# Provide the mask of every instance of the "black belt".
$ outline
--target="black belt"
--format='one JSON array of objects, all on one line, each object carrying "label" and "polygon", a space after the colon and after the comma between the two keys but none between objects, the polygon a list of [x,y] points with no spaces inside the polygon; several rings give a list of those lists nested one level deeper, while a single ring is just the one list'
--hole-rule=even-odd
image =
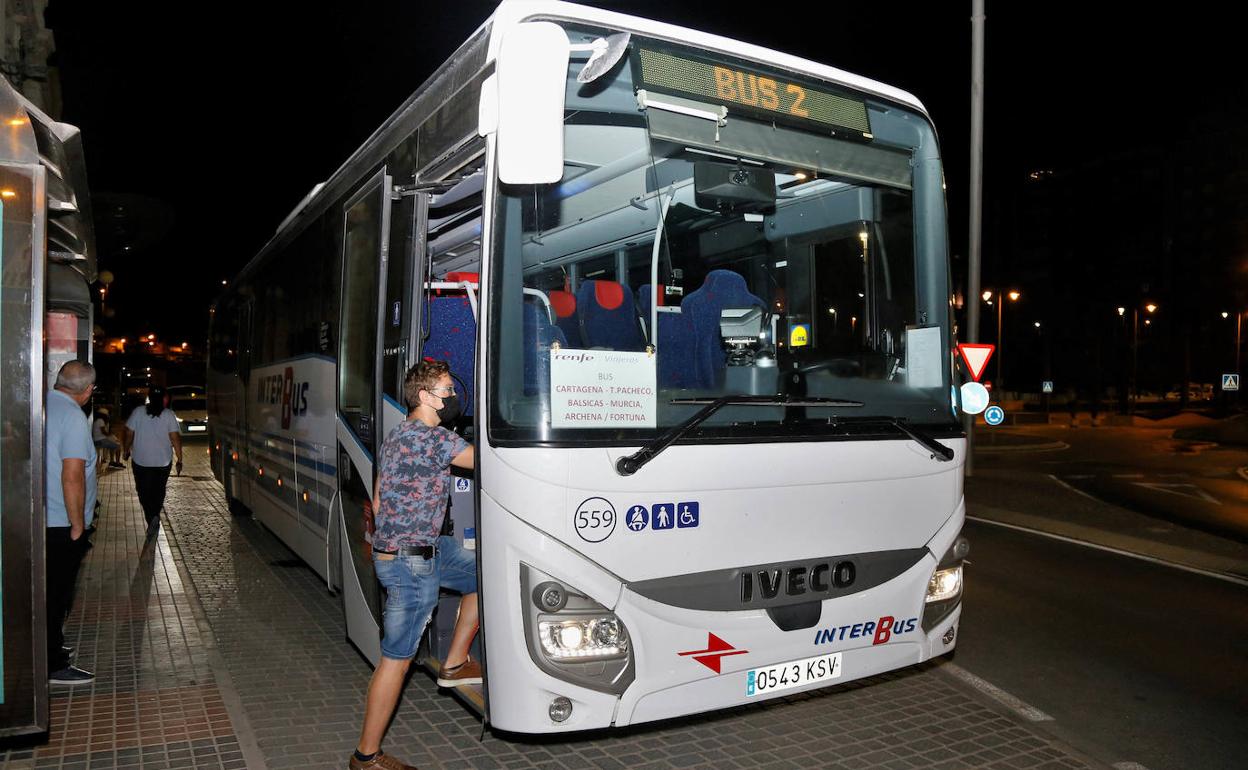
[{"label": "black belt", "polygon": [[400,546],[394,551],[386,551],[378,549],[374,549],[377,553],[389,555],[418,556],[427,559],[432,559],[436,553],[436,546],[432,545],[426,545],[422,546]]}]

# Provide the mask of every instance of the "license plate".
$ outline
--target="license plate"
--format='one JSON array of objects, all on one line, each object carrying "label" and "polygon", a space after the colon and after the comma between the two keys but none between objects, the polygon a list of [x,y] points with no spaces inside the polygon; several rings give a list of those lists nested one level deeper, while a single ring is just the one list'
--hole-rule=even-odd
[{"label": "license plate", "polygon": [[200,426],[192,425],[187,428],[188,432],[206,432],[206,426]]},{"label": "license plate", "polygon": [[835,679],[841,676],[842,653],[838,652],[747,671],[747,681],[746,692],[747,696],[757,696],[823,681]]}]

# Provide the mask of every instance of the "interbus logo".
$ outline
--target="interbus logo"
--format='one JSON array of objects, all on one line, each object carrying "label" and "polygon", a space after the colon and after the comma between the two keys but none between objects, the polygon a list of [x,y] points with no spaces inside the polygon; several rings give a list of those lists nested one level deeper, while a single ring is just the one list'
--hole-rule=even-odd
[{"label": "interbus logo", "polygon": [[892,616],[883,616],[875,621],[868,621],[817,630],[814,643],[818,645],[848,639],[871,637],[873,646],[887,643],[892,636],[912,632],[917,626],[918,618],[897,619]]},{"label": "interbus logo", "polygon": [[283,374],[266,376],[258,378],[258,404],[281,405],[281,427],[285,430],[290,428],[292,416],[306,414],[308,407],[307,396],[310,383],[294,381],[292,367],[286,367]]}]

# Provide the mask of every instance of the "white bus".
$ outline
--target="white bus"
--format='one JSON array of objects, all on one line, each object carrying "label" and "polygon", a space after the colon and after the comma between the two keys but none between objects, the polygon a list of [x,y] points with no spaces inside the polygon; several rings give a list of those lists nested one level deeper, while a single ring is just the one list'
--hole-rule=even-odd
[{"label": "white bus", "polygon": [[[477,447],[477,471],[456,481],[450,515],[455,535],[478,554],[485,687],[463,693],[500,729],[533,734],[630,725],[834,685],[924,661],[954,649],[961,597],[964,438],[956,400],[943,175],[934,130],[920,103],[907,93],[817,63],[689,29],[558,2],[506,2],[335,174],[306,197],[216,303],[212,320],[208,420],[214,465],[234,510],[252,512],[342,594],[349,638],[373,662],[379,657],[379,591],[369,559],[366,507],[379,442],[403,418],[402,373],[422,357],[448,360],[468,409],[456,428]],[[435,667],[454,619],[454,596],[426,637],[425,662]]]}]

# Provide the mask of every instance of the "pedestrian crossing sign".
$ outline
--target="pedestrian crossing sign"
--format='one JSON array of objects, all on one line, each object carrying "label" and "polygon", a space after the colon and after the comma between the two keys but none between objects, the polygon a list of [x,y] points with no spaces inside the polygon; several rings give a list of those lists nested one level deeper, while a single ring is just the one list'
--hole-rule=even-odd
[{"label": "pedestrian crossing sign", "polygon": [[1222,391],[1239,391],[1239,374],[1222,374]]}]

